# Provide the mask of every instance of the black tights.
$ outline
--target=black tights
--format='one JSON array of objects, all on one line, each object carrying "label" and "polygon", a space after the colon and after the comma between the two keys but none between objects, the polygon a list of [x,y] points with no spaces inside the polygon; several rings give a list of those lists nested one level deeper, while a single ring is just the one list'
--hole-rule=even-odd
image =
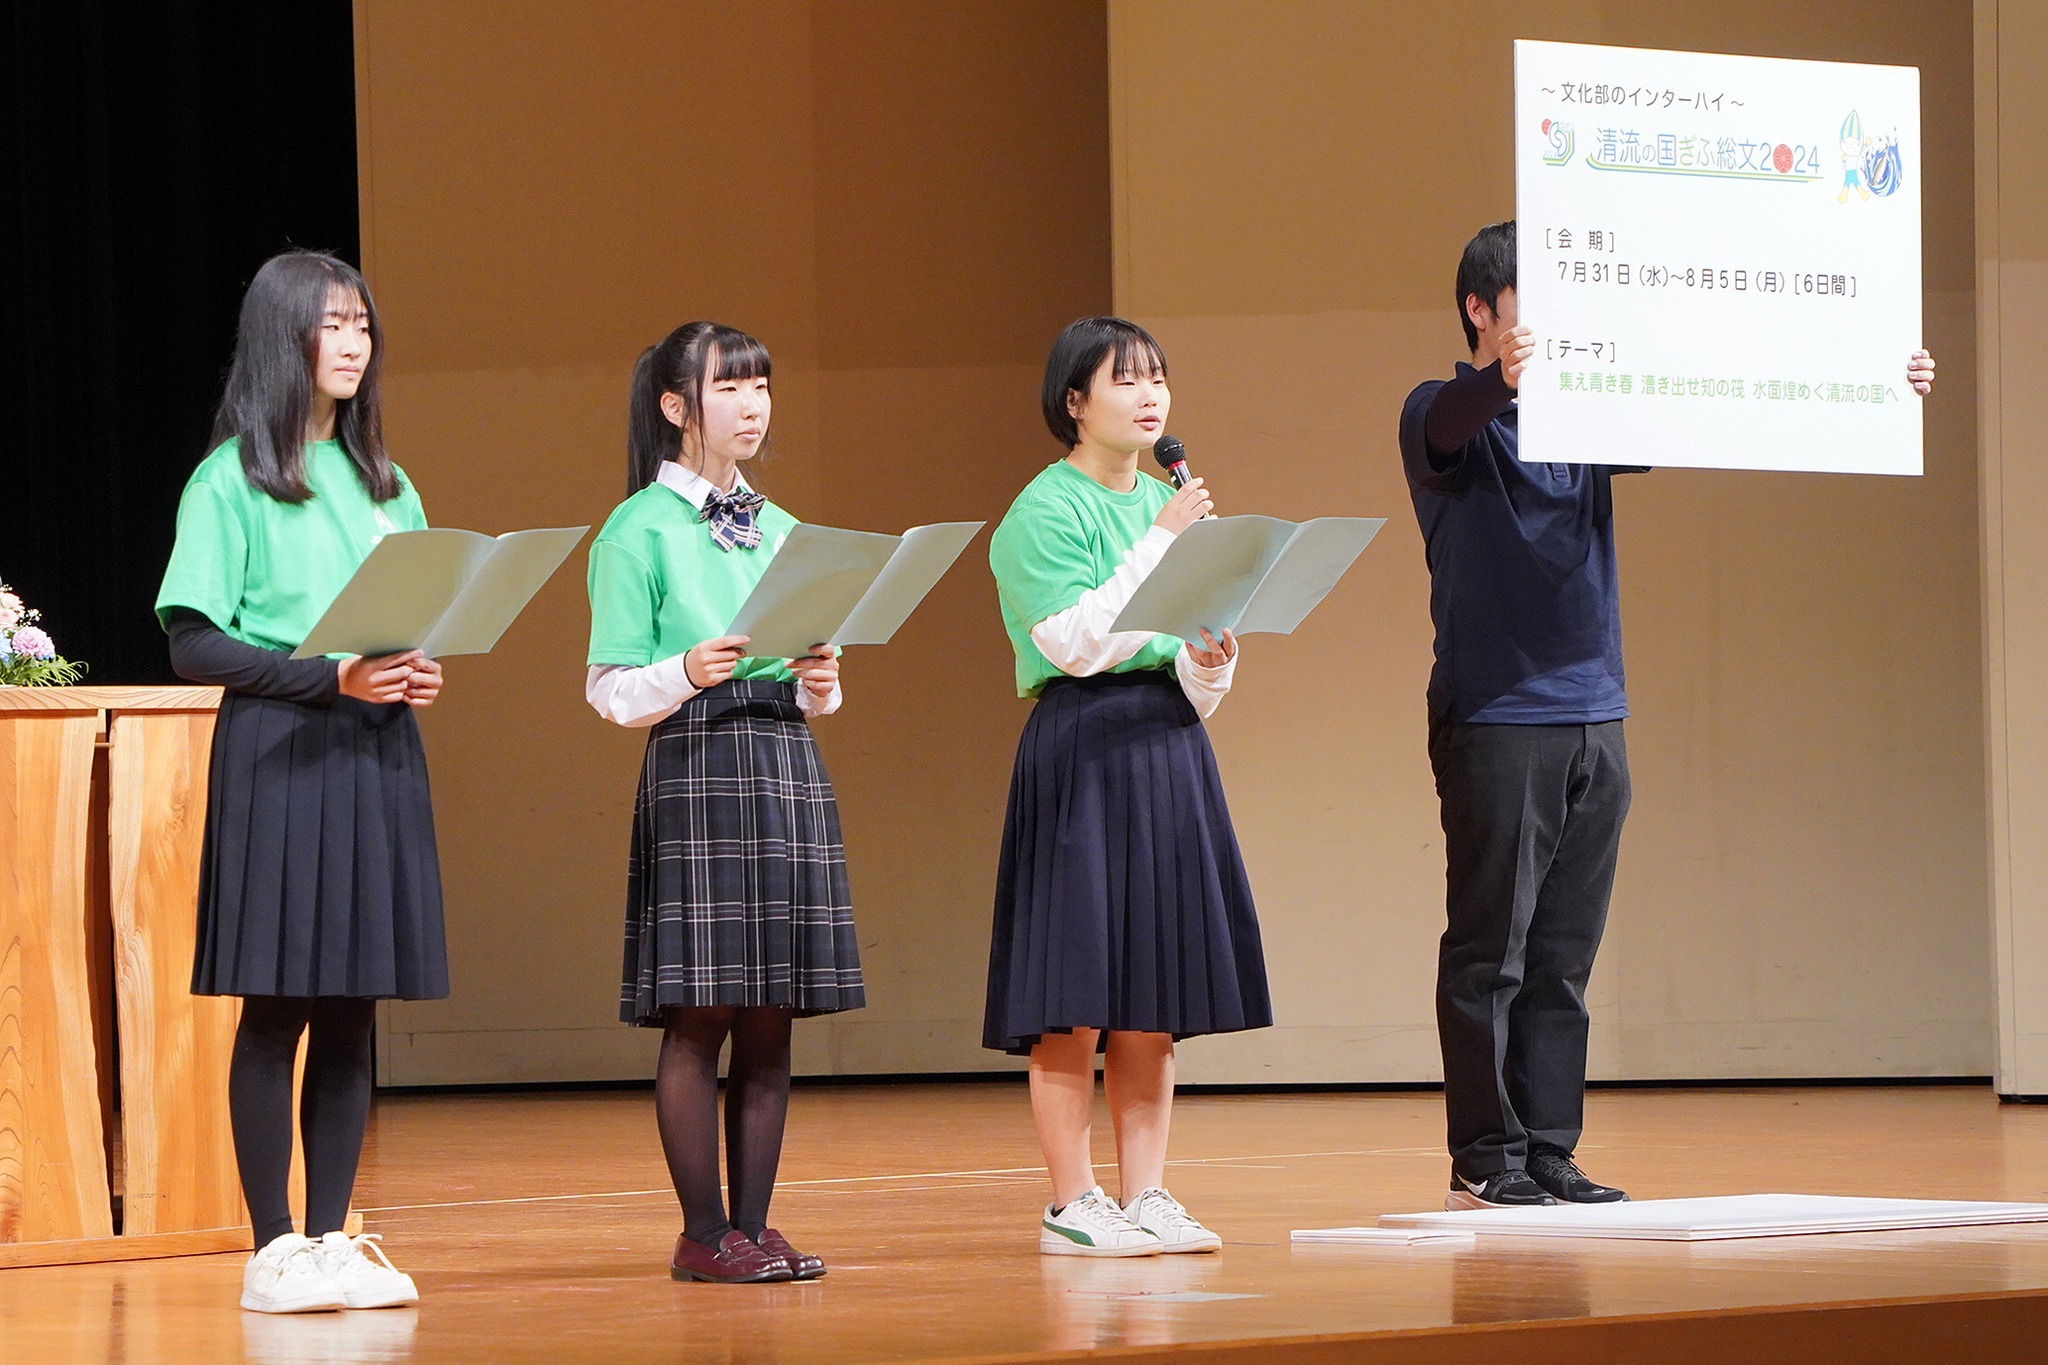
[{"label": "black tights", "polygon": [[292,1156],[292,1087],[300,1035],[311,1028],[299,1118],[305,1148],[307,1181],[306,1235],[315,1239],[344,1227],[367,1123],[372,1085],[372,1032],[375,1002],[367,999],[253,996],[245,998],[233,1050],[229,1082],[230,1115],[237,1161],[257,1248],[293,1230],[287,1190]]},{"label": "black tights", "polygon": [[[712,1250],[734,1227],[753,1238],[764,1232],[781,1150],[790,1086],[790,1045],[793,1011],[784,1007],[692,1007],[668,1009],[656,1083],[657,1120],[667,1161],[684,1212],[686,1237]],[[733,1041],[724,1112],[731,1216],[719,1185],[717,1070],[721,1046],[729,1033]]]}]

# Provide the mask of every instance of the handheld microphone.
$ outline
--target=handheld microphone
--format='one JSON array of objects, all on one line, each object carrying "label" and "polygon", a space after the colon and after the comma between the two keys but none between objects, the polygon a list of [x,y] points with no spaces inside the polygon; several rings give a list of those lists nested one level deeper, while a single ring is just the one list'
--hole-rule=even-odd
[{"label": "handheld microphone", "polygon": [[1178,489],[1186,486],[1192,477],[1186,461],[1186,453],[1184,445],[1179,439],[1170,435],[1162,435],[1153,446],[1154,457],[1165,470],[1173,486]]}]

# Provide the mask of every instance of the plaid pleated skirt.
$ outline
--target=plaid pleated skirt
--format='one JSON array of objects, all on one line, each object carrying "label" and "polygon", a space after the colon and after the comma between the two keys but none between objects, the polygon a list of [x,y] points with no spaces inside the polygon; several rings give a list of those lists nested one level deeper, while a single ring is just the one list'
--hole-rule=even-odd
[{"label": "plaid pleated skirt", "polygon": [[1043,1034],[1081,1028],[1166,1033],[1178,1038],[1269,1026],[1272,1018],[1260,933],[1250,888],[1206,731],[1172,673],[1154,670],[1055,680],[1045,688],[1021,735],[1009,798],[996,892],[984,1029],[986,1048],[1026,1054]]},{"label": "plaid pleated skirt", "polygon": [[831,784],[790,682],[737,679],[700,693],[651,731],[635,808],[629,867],[620,1014],[625,1023],[661,1027],[665,1008],[681,1006],[786,1006],[805,1016],[858,1008],[866,1003],[839,819]]},{"label": "plaid pleated skirt", "polygon": [[419,728],[410,708],[340,697],[325,706],[228,693],[223,698],[214,728],[202,855],[192,991],[202,995],[440,999],[450,992],[441,889],[430,788]]}]

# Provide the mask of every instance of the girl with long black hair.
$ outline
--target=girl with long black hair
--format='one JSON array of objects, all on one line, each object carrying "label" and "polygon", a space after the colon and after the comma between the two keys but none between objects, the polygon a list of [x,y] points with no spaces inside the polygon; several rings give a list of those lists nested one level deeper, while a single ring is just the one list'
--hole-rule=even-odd
[{"label": "girl with long black hair", "polygon": [[[244,999],[230,1066],[229,1095],[236,1156],[257,1250],[245,1270],[242,1307],[264,1313],[400,1306],[418,1301],[415,1283],[386,1260],[374,1234],[350,1238],[343,1231],[370,1108],[373,1007],[377,998],[438,999],[449,993],[439,872],[425,757],[413,710],[433,704],[443,683],[440,665],[420,654],[295,660],[289,657],[382,535],[427,525],[417,492],[384,450],[377,398],[383,336],[368,286],[354,269],[331,255],[293,250],[267,262],[243,297],[233,360],[207,454],[181,495],[175,545],[156,604],[180,676],[225,689],[213,737],[192,991]],[[307,1178],[305,1234],[295,1232],[286,1195],[293,1139],[292,1086],[299,1039],[310,1030],[300,1114]]]},{"label": "girl with long black hair", "polygon": [[[664,1031],[655,1090],[659,1133],[686,1221],[669,1265],[674,1278],[728,1283],[815,1278],[827,1273],[822,1259],[797,1251],[767,1222],[788,1108],[792,1019],[861,1007],[864,994],[835,798],[807,722],[839,707],[838,659],[828,645],[792,661],[747,655],[747,640],[724,631],[796,522],[750,487],[739,471],[766,443],[771,412],[770,357],[759,341],[728,326],[692,321],[642,353],[629,393],[628,498],[608,519],[589,553],[589,591],[593,617],[586,696],[601,716],[627,727],[650,727],[631,833],[620,1018]],[[728,1036],[732,1041],[725,1111],[729,1207],[719,1183],[718,1058]]]}]

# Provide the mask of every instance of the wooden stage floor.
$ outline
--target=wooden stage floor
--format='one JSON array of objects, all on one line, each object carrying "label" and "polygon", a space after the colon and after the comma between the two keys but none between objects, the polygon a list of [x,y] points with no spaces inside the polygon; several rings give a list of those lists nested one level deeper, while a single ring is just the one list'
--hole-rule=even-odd
[{"label": "wooden stage floor", "polygon": [[[1098,1262],[1036,1254],[1037,1211],[1046,1194],[1019,1084],[800,1088],[773,1221],[833,1269],[814,1285],[726,1286],[671,1284],[664,1261],[679,1224],[644,1091],[379,1098],[357,1196],[370,1228],[423,1288],[420,1309],[272,1318],[237,1310],[242,1255],[0,1271],[0,1361],[16,1362],[373,1361],[884,1361],[1180,1351],[1219,1360],[1614,1362],[1744,1360],[2037,1360],[2048,1358],[2048,1226],[1673,1245],[1488,1239],[1461,1249],[1290,1247],[1290,1228],[1367,1223],[1380,1213],[1439,1207],[1446,1174],[1436,1094],[1192,1095],[1177,1106],[1172,1189],[1229,1242],[1222,1254]],[[1595,1092],[1581,1157],[1593,1174],[1645,1197],[1782,1192],[2048,1200],[2048,1108],[2002,1106],[1982,1087]]]}]

